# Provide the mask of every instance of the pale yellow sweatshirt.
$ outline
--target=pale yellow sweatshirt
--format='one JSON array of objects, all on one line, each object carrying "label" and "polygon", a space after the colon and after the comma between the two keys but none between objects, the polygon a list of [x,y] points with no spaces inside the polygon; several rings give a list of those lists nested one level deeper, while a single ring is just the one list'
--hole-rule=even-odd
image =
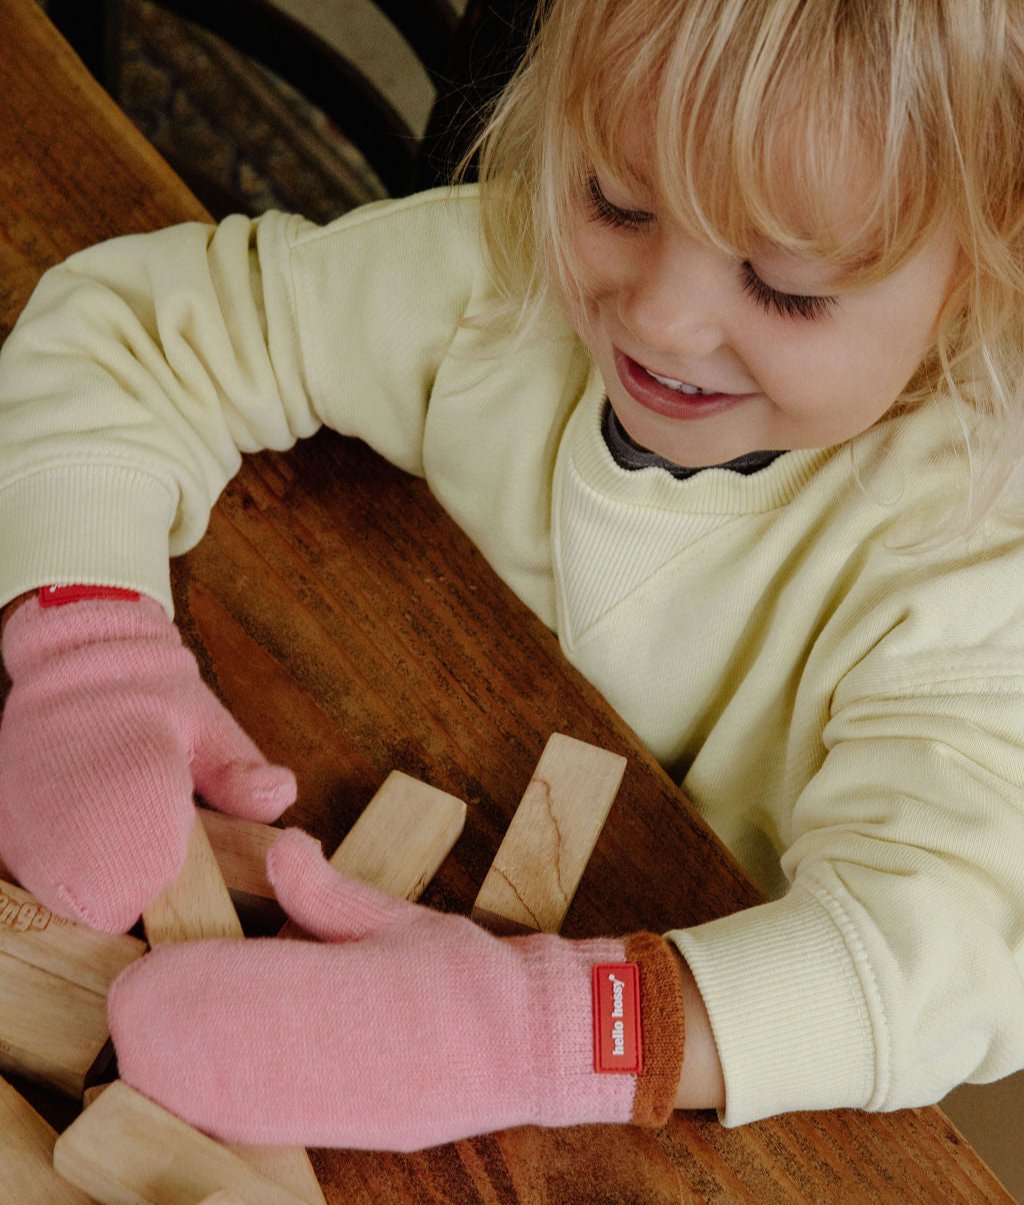
[{"label": "pale yellow sweatshirt", "polygon": [[510,347],[488,327],[463,323],[495,302],[479,249],[476,191],[471,188],[367,207],[322,230],[297,217],[231,218],[216,229],[194,224],[96,246],[46,274],[0,358],[0,602],[47,581],[93,581],[132,586],[171,604],[167,560],[201,538],[213,503],[247,450],[285,447],[323,425],[358,436],[427,483],[507,582],[558,635],[567,658],[598,686],[664,764],[773,902],[672,935],[702,988],[725,1071],[728,1125],[788,1110],[848,1106],[885,1110],[935,1101],[961,1081],[994,1079],[1024,1065],[1024,538],[1011,524],[990,519],[971,540],[900,551],[935,525],[966,480],[950,407],[937,400],[915,415],[885,421],[844,448],[789,452],[749,478],[716,468],[679,482],[658,467],[629,472],[615,464],[600,434],[604,385],[570,328],[554,313],[529,347]]}]

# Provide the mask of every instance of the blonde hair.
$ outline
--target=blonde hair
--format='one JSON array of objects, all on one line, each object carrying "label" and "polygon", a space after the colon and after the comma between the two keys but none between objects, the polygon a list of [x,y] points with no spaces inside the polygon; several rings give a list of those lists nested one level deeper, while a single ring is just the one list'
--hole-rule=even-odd
[{"label": "blonde hair", "polygon": [[[896,405],[915,407],[944,387],[958,403],[971,472],[965,529],[999,502],[1013,480],[1024,453],[1024,0],[549,0],[523,64],[502,96],[481,139],[483,231],[495,278],[523,328],[553,299],[571,312],[579,300],[571,231],[595,167],[625,182],[638,180],[663,209],[700,236],[743,258],[752,235],[768,237],[784,248],[829,258],[852,284],[876,281],[902,264],[941,223],[953,221],[963,267],[940,317],[938,343]],[[873,203],[855,231],[836,239],[827,206],[842,169],[871,173]],[[636,161],[638,114],[651,124],[643,164]]]}]

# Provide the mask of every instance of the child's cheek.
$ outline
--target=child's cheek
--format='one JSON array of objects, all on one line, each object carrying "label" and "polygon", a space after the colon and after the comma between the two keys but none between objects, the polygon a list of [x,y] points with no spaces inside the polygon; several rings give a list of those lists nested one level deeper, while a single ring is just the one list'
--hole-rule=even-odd
[{"label": "child's cheek", "polygon": [[613,287],[613,281],[622,273],[618,262],[624,253],[615,234],[595,222],[582,219],[574,227],[569,246],[568,264],[576,289],[589,300],[601,300]]},{"label": "child's cheek", "polygon": [[602,231],[594,229],[594,223],[581,221],[574,229],[565,252],[561,286],[569,320],[581,337],[588,343],[596,325],[601,306],[613,292],[612,275],[608,270],[608,250]]}]

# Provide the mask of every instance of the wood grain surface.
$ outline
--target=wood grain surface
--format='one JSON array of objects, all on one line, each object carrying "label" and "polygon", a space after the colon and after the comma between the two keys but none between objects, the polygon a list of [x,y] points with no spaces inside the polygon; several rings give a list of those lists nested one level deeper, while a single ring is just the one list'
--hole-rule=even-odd
[{"label": "wood grain surface", "polygon": [[142,921],[147,940],[151,946],[205,939],[243,937],[243,930],[206,830],[197,811],[188,842],[184,864],[176,880],[155,897],[143,911]]},{"label": "wood grain surface", "polygon": [[60,1177],[53,1168],[53,1149],[57,1136],[54,1130],[9,1083],[0,1077],[0,1205],[29,1205],[33,1202],[49,1205],[89,1205],[90,1198]]},{"label": "wood grain surface", "polygon": [[464,801],[399,771],[391,771],[328,861],[335,869],[389,894],[414,902],[418,901],[455,845],[465,826],[467,807]]},{"label": "wood grain surface", "polygon": [[627,765],[624,757],[556,732],[548,741],[471,909],[471,918],[496,933],[511,935],[535,932],[558,933],[607,818]]},{"label": "wood grain surface", "polygon": [[57,1138],[53,1151],[53,1165],[64,1179],[104,1205],[192,1205],[220,1190],[229,1189],[250,1205],[309,1205],[310,1197],[295,1194],[223,1145],[198,1131],[119,1081],[108,1086],[80,1117]]},{"label": "wood grain surface", "polygon": [[[466,831],[422,899],[434,907],[468,912],[549,736],[558,730],[627,758],[623,783],[561,931],[571,937],[688,925],[758,902],[756,891],[649,755],[593,688],[564,663],[554,638],[510,594],[418,483],[384,464],[360,445],[324,432],[286,454],[252,456],[219,503],[204,542],[173,566],[178,620],[211,685],[269,756],[296,769],[301,800],[285,819],[308,828],[331,849],[339,843],[388,771],[400,769],[468,802]],[[766,1202],[1006,1202],[1011,1199],[939,1110],[930,1108],[879,1116],[848,1112],[797,1114],[727,1131],[712,1114],[678,1114],[662,1132],[597,1126],[553,1131],[525,1128],[408,1156],[317,1150],[312,1158],[329,1202],[557,1203]],[[98,238],[200,216],[199,206],[110,102],[101,97],[30,0],[0,0],[0,334],[10,326],[42,268]]]},{"label": "wood grain surface", "polygon": [[28,892],[0,878],[0,1071],[34,1079],[79,1100],[91,1076],[101,1073],[110,1057],[105,995],[115,977],[145,951],[145,944],[132,936],[102,934],[54,915]]}]

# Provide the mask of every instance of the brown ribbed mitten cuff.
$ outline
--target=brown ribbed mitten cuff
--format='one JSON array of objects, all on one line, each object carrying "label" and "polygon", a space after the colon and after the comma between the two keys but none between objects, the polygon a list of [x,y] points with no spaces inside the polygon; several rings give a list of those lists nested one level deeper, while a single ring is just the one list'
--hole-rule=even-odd
[{"label": "brown ribbed mitten cuff", "polygon": [[634,1124],[651,1127],[660,1127],[666,1124],[673,1110],[682,1071],[685,1042],[684,1006],[678,956],[668,942],[654,933],[642,932],[629,935],[625,940],[626,961],[637,963],[639,967],[643,1060],[641,1073],[637,1081],[631,1120]]}]

